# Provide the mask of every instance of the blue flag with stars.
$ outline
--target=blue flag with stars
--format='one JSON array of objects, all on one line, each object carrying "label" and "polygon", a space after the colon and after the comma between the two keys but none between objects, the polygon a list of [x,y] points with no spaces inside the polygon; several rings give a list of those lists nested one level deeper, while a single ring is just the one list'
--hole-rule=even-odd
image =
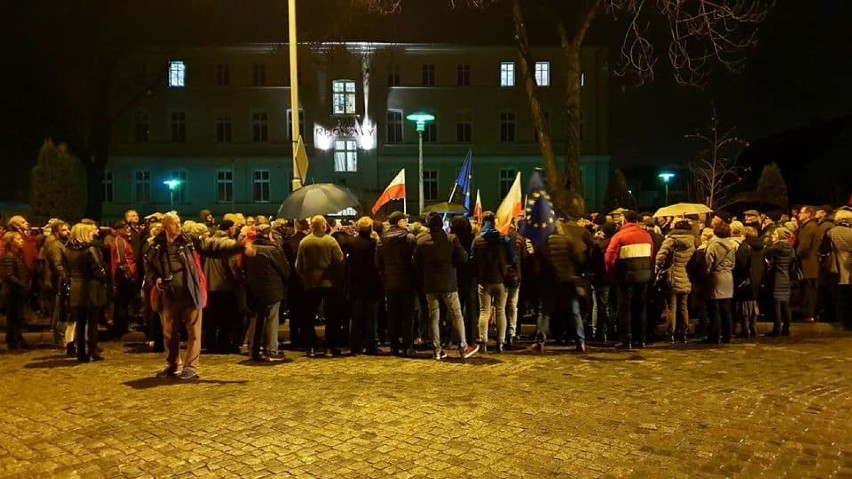
[{"label": "blue flag with stars", "polygon": [[459,175],[456,182],[464,199],[463,203],[466,209],[470,212],[471,210],[471,198],[470,194],[472,175],[472,150],[469,149],[463,164],[459,172]]},{"label": "blue flag with stars", "polygon": [[536,248],[540,247],[549,235],[553,233],[555,229],[555,216],[550,198],[546,191],[545,185],[540,172],[536,171],[530,178],[529,187],[529,192],[525,207],[525,216],[519,232],[525,237],[531,241]]}]

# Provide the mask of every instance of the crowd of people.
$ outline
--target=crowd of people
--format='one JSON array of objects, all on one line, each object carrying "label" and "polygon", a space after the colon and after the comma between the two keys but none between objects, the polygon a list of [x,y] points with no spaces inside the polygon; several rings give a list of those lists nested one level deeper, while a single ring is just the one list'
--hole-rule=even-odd
[{"label": "crowd of people", "polygon": [[[12,350],[25,347],[22,330],[25,307],[32,306],[51,316],[55,342],[80,362],[101,361],[97,325],[107,323],[110,337],[121,338],[134,318],[141,318],[152,350],[166,353],[166,365],[158,377],[198,378],[200,353],[233,354],[245,349],[253,361],[283,360],[278,331],[281,321],[289,321],[291,347],[308,355],[377,354],[385,345],[395,356],[416,357],[418,349],[431,349],[434,360],[444,359],[453,344],[461,358],[519,348],[520,321],[529,317],[537,323],[534,341],[525,349],[542,353],[550,340],[585,353],[588,343],[644,348],[659,321],[666,322],[665,342],[686,342],[691,337],[714,345],[755,338],[760,317],[773,322],[772,336],[788,336],[795,308],[804,322],[841,320],[850,328],[852,209],[802,206],[789,215],[745,211],[741,220],[719,211],[710,217],[657,218],[632,211],[586,218],[557,220],[554,233],[532,241],[515,222],[501,226],[490,211],[475,219],[430,214],[410,224],[407,215],[394,211],[383,222],[365,216],[350,224],[323,216],[290,220],[227,214],[218,223],[207,209],[195,220],[182,221],[176,212],[152,214],[142,219],[134,209],[107,229],[88,219],[72,225],[54,218],[39,232],[21,216],[11,218],[3,235],[0,268],[7,343]],[[325,336],[319,340],[316,325],[324,321]],[[180,358],[180,341],[186,341],[185,358]],[[690,331],[690,318],[698,317],[698,327]]]}]

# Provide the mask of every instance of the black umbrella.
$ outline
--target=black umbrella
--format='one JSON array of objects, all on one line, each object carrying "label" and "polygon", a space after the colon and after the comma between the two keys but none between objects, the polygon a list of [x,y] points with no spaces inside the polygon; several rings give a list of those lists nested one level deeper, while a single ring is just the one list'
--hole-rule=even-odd
[{"label": "black umbrella", "polygon": [[358,206],[359,202],[357,198],[349,189],[335,184],[325,183],[306,186],[292,193],[280,205],[277,216],[288,218],[308,218],[315,215],[321,215],[337,213],[347,208],[354,208]]}]

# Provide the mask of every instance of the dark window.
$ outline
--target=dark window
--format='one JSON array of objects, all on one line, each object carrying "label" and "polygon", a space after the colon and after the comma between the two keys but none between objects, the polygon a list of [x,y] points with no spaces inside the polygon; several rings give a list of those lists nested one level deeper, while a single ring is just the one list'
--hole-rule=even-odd
[{"label": "dark window", "polygon": [[510,111],[505,111],[500,113],[500,142],[515,142],[515,113]]},{"label": "dark window", "polygon": [[216,141],[222,143],[228,143],[232,141],[232,124],[230,115],[226,113],[219,113],[216,118]]},{"label": "dark window", "polygon": [[422,64],[422,86],[435,86],[435,64]]},{"label": "dark window", "polygon": [[172,142],[178,143],[182,143],[186,142],[186,116],[185,112],[171,112],[171,136]]},{"label": "dark window", "polygon": [[262,112],[252,112],[252,138],[254,142],[260,143],[264,143],[268,141],[268,113],[264,111]]},{"label": "dark window", "polygon": [[462,143],[470,143],[472,136],[472,126],[471,113],[468,111],[457,113],[457,120],[456,124],[457,142]]},{"label": "dark window", "polygon": [[435,143],[438,141],[437,136],[437,126],[435,122],[432,122],[425,125],[425,128],[423,134],[423,143]]},{"label": "dark window", "polygon": [[230,84],[229,66],[226,64],[219,64],[216,71],[217,85],[220,86],[229,86]]},{"label": "dark window", "polygon": [[254,86],[266,86],[266,64],[255,64],[253,67],[253,82]]},{"label": "dark window", "polygon": [[461,64],[457,66],[457,86],[470,86],[470,65],[465,64]]},{"label": "dark window", "polygon": [[438,170],[424,170],[423,175],[424,197],[424,201],[436,201],[438,198]]},{"label": "dark window", "polygon": [[387,112],[387,144],[402,143],[403,121],[403,115],[401,111],[395,110],[391,110]]}]

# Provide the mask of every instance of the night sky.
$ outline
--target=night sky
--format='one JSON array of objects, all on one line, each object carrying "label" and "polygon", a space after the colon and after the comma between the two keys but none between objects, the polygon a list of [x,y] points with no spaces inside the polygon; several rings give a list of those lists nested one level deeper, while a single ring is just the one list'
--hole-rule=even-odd
[{"label": "night sky", "polygon": [[[612,78],[611,149],[614,165],[679,165],[694,157],[697,149],[682,137],[708,123],[711,102],[715,103],[722,127],[737,126],[739,135],[752,142],[756,150],[747,158],[757,164],[774,160],[782,163],[782,171],[803,166],[794,156],[814,150],[806,141],[813,137],[819,146],[850,130],[836,125],[852,112],[852,63],[849,59],[852,37],[848,24],[852,17],[852,2],[840,0],[780,0],[769,19],[762,25],[759,43],[740,74],[718,73],[703,90],[675,85],[670,72],[661,67],[654,82],[638,88]],[[61,117],[45,99],[56,96],[44,76],[57,74],[55,47],[99,28],[114,29],[126,40],[149,43],[175,41],[179,43],[218,44],[245,41],[286,41],[286,1],[188,0],[184,2],[132,2],[121,0],[108,1],[110,19],[77,13],[67,2],[31,1],[3,2],[0,29],[7,67],[1,84],[0,105],[5,113],[0,120],[0,157],[8,167],[21,161],[46,135],[62,138]],[[512,44],[513,28],[507,10],[498,8],[486,11],[450,10],[445,0],[408,0],[403,15],[380,17],[349,8],[349,0],[305,0],[298,2],[301,39],[362,39],[484,44],[493,43]],[[604,17],[590,33],[590,42],[617,48],[622,30]],[[554,42],[554,29],[538,19],[530,18],[528,26],[534,42]],[[836,163],[852,153],[852,140],[835,147],[831,156]],[[822,164],[817,171],[851,164],[846,160],[843,165]],[[795,148],[785,141],[794,138]]]}]

